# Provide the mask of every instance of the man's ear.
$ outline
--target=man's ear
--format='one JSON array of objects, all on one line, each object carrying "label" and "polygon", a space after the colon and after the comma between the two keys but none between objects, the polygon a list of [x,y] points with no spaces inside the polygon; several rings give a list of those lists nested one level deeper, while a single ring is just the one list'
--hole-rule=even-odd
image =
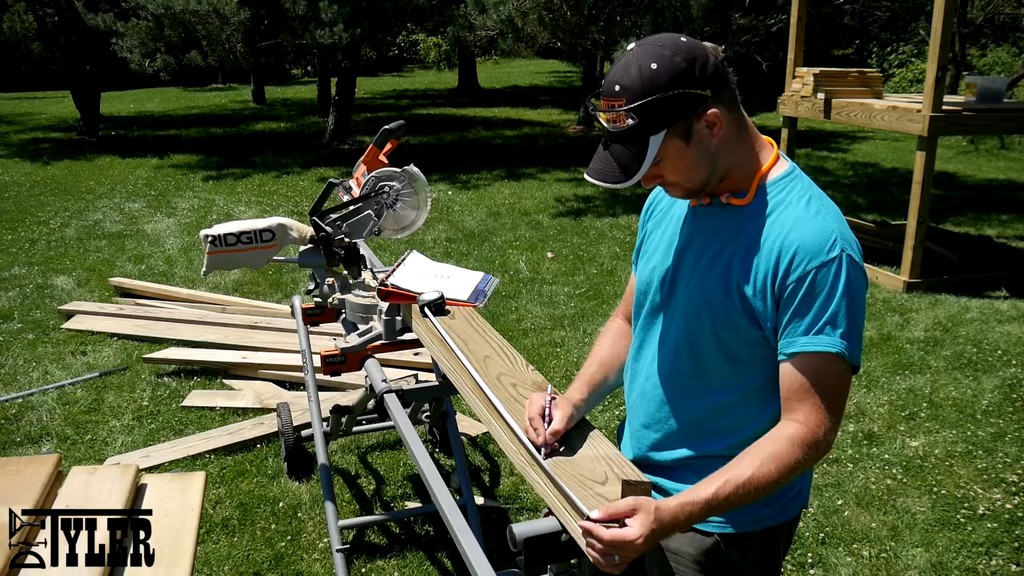
[{"label": "man's ear", "polygon": [[713,107],[705,112],[702,116],[699,125],[711,140],[719,140],[725,132],[726,122],[725,116],[719,108]]}]

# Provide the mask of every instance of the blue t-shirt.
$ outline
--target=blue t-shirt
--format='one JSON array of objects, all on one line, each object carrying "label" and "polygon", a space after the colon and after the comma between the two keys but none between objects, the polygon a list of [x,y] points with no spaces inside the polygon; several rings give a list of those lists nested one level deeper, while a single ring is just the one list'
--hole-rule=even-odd
[{"label": "blue t-shirt", "polygon": [[[650,195],[641,214],[633,262],[635,285],[632,340],[624,372],[626,419],[621,428],[621,449],[653,482],[655,498],[667,497],[682,491],[717,470],[774,426],[780,419],[779,363],[805,351],[841,354],[857,373],[860,368],[867,285],[861,249],[839,209],[792,161],[784,171],[759,187],[751,204],[743,206],[713,203],[691,207],[688,201],[671,198],[659,186]],[[718,532],[753,531],[791,519],[808,503],[812,473],[808,471],[770,495],[697,525],[701,529]]]}]

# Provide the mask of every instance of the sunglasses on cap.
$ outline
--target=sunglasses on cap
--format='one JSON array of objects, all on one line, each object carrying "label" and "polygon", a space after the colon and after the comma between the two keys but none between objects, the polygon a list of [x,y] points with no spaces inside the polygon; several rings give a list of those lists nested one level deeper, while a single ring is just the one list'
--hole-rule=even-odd
[{"label": "sunglasses on cap", "polygon": [[605,129],[612,132],[625,130],[631,128],[640,121],[632,111],[643,105],[664,97],[683,94],[693,94],[711,98],[711,92],[706,90],[678,90],[662,93],[629,105],[624,106],[615,104],[616,99],[601,99],[601,89],[597,89],[587,100],[586,105],[589,113],[598,120]]}]

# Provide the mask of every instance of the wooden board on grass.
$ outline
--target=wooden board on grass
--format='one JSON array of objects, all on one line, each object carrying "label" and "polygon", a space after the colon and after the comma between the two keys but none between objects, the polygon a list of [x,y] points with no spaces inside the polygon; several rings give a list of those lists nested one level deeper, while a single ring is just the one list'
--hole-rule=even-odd
[{"label": "wooden board on grass", "polygon": [[[132,503],[137,484],[139,467],[133,464],[106,466],[76,466],[70,470],[52,505],[54,510],[81,509],[128,509]],[[50,566],[40,573],[49,576],[63,575],[74,576],[104,576],[110,571],[109,566],[81,567],[60,566]],[[96,548],[110,549],[110,534],[106,529],[108,517],[96,517],[97,529],[94,534]],[[84,538],[80,538],[76,548],[81,558],[87,550],[89,545]]]},{"label": "wooden board on grass", "polygon": [[206,483],[206,472],[199,471],[153,474],[143,474],[139,483],[133,508],[152,510],[151,524],[152,532],[148,541],[155,554],[153,566],[127,567],[122,576],[154,575],[167,576],[191,576],[193,572],[201,515]]},{"label": "wooden board on grass", "polygon": [[[288,351],[297,352],[299,348],[298,340],[295,334],[218,326],[203,326],[161,321],[108,317],[79,314],[70,319],[62,325],[63,329],[114,334],[147,341],[173,341],[197,343],[213,347],[285,352]],[[335,347],[330,337],[310,335],[310,342],[314,350],[327,349]]]},{"label": "wooden board on grass", "polygon": [[177,287],[124,278],[108,278],[109,283],[123,293],[138,295],[165,300],[255,307],[276,310],[290,311],[290,307],[284,304],[273,303]]},{"label": "wooden board on grass", "polygon": [[[55,489],[60,483],[60,468],[61,458],[59,454],[45,454],[29,456],[0,458],[0,527],[0,531],[8,545],[0,547],[0,575],[6,575],[12,558],[19,550],[16,544],[23,541],[33,542],[37,528],[31,529],[27,527],[10,536],[11,522],[10,510],[19,516],[21,522],[36,522],[36,517],[21,517],[21,510],[45,508],[50,506],[56,493]],[[20,524],[12,527],[17,530]]]},{"label": "wooden board on grass", "polygon": [[[222,350],[173,347],[143,356],[143,363],[199,366],[224,369],[245,368],[256,370],[272,370],[293,372],[302,370],[302,359],[300,353],[281,353],[238,350]],[[382,366],[415,370],[432,370],[432,363],[429,353],[420,349],[379,354],[375,356]],[[320,368],[319,354],[313,353],[314,368]]]},{"label": "wooden board on grass", "polygon": [[139,298],[114,298],[113,302],[117,304],[145,307],[178,310],[195,310],[225,314],[259,316],[270,318],[292,319],[291,310],[274,310],[266,308],[243,306],[234,306],[186,302],[174,302],[162,300]]},{"label": "wooden board on grass", "polygon": [[[85,314],[117,318],[127,318],[199,325],[219,326],[297,334],[296,323],[292,320],[259,316],[249,316],[226,314],[198,310],[154,308],[153,307],[74,301],[57,308],[59,312],[66,315]],[[334,323],[328,325],[307,328],[311,335],[338,337],[346,336],[341,324]]]},{"label": "wooden board on grass", "polygon": [[[276,436],[278,428],[276,412],[236,423],[224,426],[108,458],[104,464],[135,464],[142,469],[146,469],[183,458],[217,450],[225,450],[243,446]],[[291,411],[294,427],[298,430],[310,426],[310,416],[308,408],[295,408]],[[335,402],[322,402],[321,409],[327,411]],[[360,395],[360,391],[351,391],[353,402]]]},{"label": "wooden board on grass", "polygon": [[[541,463],[533,456],[535,448],[524,444],[513,427],[521,430],[523,409],[526,399],[535,392],[545,390],[548,383],[525,359],[472,308],[452,308],[438,321],[497,399],[494,403],[429,320],[417,313],[412,315],[414,330],[431,354],[511,462],[549,507],[581,547],[585,545],[577,524],[587,512],[622,497],[650,494],[650,483],[642,473],[619,452],[617,448],[585,419],[579,423],[562,438],[562,451]],[[500,413],[499,405],[507,412],[511,422]],[[579,500],[579,506],[570,495]]]}]

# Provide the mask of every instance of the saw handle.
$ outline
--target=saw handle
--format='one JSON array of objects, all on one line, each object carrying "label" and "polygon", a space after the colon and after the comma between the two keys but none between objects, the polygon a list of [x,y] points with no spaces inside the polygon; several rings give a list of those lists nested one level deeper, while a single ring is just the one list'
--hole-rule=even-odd
[{"label": "saw handle", "polygon": [[372,142],[371,146],[379,150],[383,150],[390,141],[400,139],[405,130],[405,120],[399,120],[385,126],[380,130]]},{"label": "saw handle", "polygon": [[390,153],[399,144],[399,139],[405,131],[405,121],[400,120],[382,127],[353,170],[353,177],[349,180],[352,195],[358,197],[360,191],[367,176],[377,170],[387,167],[389,163],[387,157]]}]

